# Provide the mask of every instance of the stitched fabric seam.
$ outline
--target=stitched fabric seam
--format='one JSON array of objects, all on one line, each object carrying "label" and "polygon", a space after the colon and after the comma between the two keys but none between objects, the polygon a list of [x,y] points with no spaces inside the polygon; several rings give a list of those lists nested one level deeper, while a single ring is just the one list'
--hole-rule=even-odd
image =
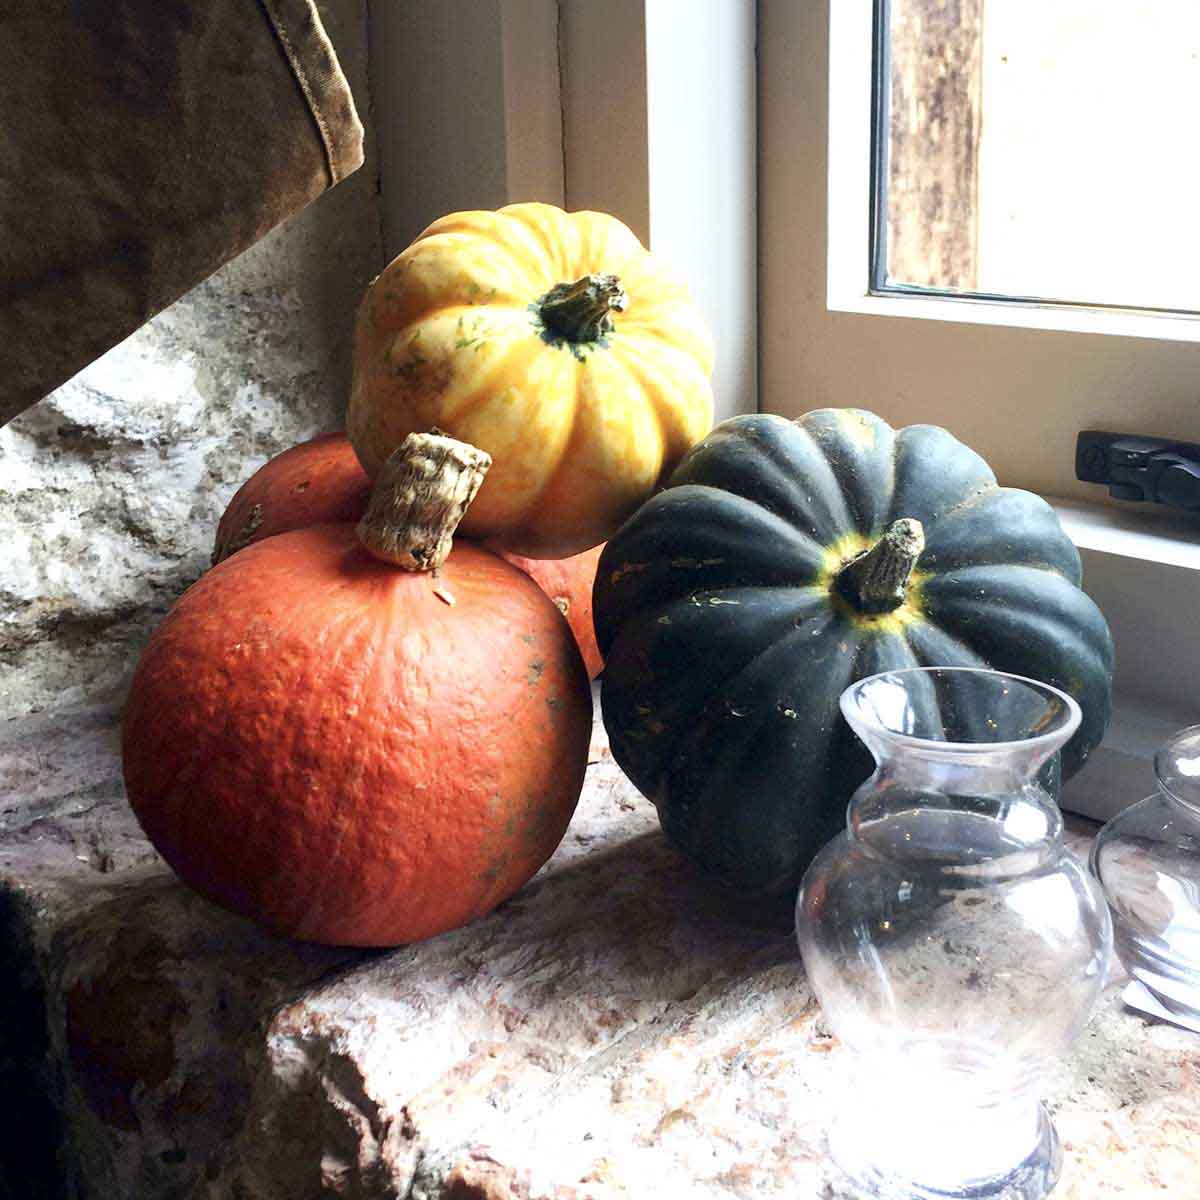
[{"label": "stitched fabric seam", "polygon": [[283,24],[276,11],[274,0],[260,0],[295,76],[307,101],[310,112],[317,126],[322,141],[331,182],[336,185],[341,178],[336,165],[336,159],[329,129],[305,71]]}]

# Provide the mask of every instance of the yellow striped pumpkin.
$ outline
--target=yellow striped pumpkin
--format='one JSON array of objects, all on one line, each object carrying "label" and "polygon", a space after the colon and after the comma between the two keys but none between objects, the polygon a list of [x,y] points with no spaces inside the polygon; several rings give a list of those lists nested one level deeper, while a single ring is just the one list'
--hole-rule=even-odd
[{"label": "yellow striped pumpkin", "polygon": [[566,212],[547,204],[523,202],[499,210],[452,213],[429,226],[370,286],[358,315],[348,432],[363,467],[372,476],[409,433],[437,428],[491,453],[494,465],[461,526],[461,531],[529,557],[554,558],[577,554],[603,541],[647,498],[712,424],[712,344],[708,330],[685,286],[670,275],[621,221],[600,212]]}]

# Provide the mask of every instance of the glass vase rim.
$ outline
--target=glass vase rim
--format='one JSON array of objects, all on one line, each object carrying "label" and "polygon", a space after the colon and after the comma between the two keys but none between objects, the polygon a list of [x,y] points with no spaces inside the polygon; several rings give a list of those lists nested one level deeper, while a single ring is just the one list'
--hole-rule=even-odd
[{"label": "glass vase rim", "polygon": [[[1031,750],[1064,745],[1074,735],[1082,721],[1082,710],[1078,702],[1065,691],[1035,678],[986,667],[962,666],[921,666],[885,670],[857,680],[846,687],[839,697],[839,709],[852,728],[858,723],[889,743],[934,753],[955,755],[1002,755],[1006,753],[1027,753]],[[955,741],[927,738],[899,732],[865,715],[860,708],[852,707],[854,695],[862,691],[867,684],[879,679],[937,675],[959,673],[995,677],[1028,686],[1041,693],[1047,693],[1063,703],[1066,715],[1045,732],[1031,737],[994,741]]]},{"label": "glass vase rim", "polygon": [[1176,759],[1181,746],[1190,741],[1200,741],[1200,722],[1176,730],[1156,751],[1153,760],[1153,770],[1159,793],[1194,814],[1200,813],[1200,775],[1194,785],[1189,778],[1185,781],[1188,786],[1180,786],[1178,778],[1179,772],[1170,770],[1169,764]]}]

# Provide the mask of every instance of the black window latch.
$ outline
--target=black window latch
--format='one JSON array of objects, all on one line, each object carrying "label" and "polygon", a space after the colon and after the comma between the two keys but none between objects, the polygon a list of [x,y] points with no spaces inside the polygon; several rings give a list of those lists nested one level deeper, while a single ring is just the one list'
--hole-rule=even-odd
[{"label": "black window latch", "polygon": [[1077,435],[1076,458],[1076,475],[1078,480],[1108,485],[1110,496],[1122,500],[1155,502],[1193,511],[1200,511],[1200,444],[1096,431],[1082,431]]}]

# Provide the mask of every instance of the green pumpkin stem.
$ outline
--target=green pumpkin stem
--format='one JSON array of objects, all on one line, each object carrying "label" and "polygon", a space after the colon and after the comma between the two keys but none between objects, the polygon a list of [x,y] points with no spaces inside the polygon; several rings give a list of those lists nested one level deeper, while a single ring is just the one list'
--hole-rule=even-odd
[{"label": "green pumpkin stem", "polygon": [[903,518],[894,522],[871,548],[852,560],[842,568],[836,579],[836,588],[857,610],[865,614],[879,614],[889,612],[901,606],[905,601],[907,584],[912,571],[925,546],[924,532],[921,523],[915,519]]},{"label": "green pumpkin stem", "polygon": [[442,565],[450,551],[454,532],[482,484],[492,461],[489,453],[436,431],[410,434],[385,462],[375,481],[366,513],[357,526],[357,537],[368,553],[385,562],[409,571],[433,571]]},{"label": "green pumpkin stem", "polygon": [[536,303],[542,326],[553,336],[574,343],[593,343],[614,329],[612,313],[626,310],[627,297],[617,276],[610,274],[588,274],[572,283],[557,284]]}]

